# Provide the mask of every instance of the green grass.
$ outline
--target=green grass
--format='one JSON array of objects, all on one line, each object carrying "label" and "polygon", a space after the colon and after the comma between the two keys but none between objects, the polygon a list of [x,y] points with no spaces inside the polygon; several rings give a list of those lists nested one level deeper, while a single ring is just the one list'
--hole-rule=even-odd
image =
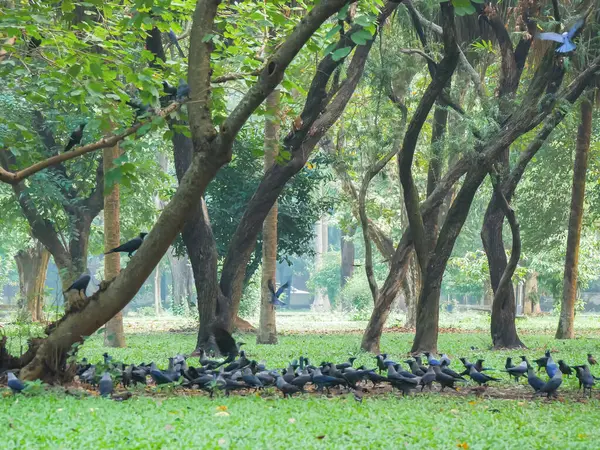
[{"label": "green grass", "polygon": [[[511,391],[514,399],[478,399],[463,390],[463,395],[417,394],[405,399],[390,393],[366,396],[360,405],[348,393],[330,398],[312,394],[283,401],[272,389],[263,393],[263,398],[253,395],[210,399],[206,396],[166,390],[157,393],[136,391],[133,399],[120,403],[95,397],[76,399],[55,389],[33,397],[7,395],[0,398],[1,448],[84,448],[87,444],[99,448],[275,448],[293,447],[314,448],[457,448],[465,442],[470,449],[535,448],[595,448],[600,435],[600,402],[595,393],[593,399],[580,403],[576,380],[565,380],[561,389],[562,401],[532,400],[528,386],[517,388],[501,373],[500,391]],[[506,356],[538,358],[546,348],[553,350],[555,359],[563,359],[570,364],[584,363],[588,352],[600,355],[600,336],[589,328],[580,338],[569,341],[555,341],[550,334],[541,334],[542,322],[522,336],[529,349],[520,351],[491,351],[489,333],[469,331],[465,333],[441,334],[438,348],[456,360],[452,367],[459,370],[458,356],[466,356],[472,360],[482,356],[488,366],[502,368]],[[237,336],[247,343],[246,348],[250,358],[267,361],[270,367],[281,367],[302,354],[309,356],[312,362],[345,360],[351,354],[358,356],[358,363],[374,367],[372,356],[359,351],[361,335],[357,333],[337,334],[281,334],[278,346],[257,346],[253,335]],[[108,350],[115,359],[131,362],[154,361],[164,368],[170,355],[193,351],[195,339],[194,333],[154,332],[128,333],[128,348]],[[413,336],[409,333],[385,333],[381,349],[398,361],[409,351]],[[88,339],[78,356],[97,362],[106,350],[99,335]]]}]

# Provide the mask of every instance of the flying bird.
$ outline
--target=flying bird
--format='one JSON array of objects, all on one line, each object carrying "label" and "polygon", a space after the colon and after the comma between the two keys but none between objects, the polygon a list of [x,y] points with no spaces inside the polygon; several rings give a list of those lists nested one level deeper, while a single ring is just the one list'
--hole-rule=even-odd
[{"label": "flying bird", "polygon": [[272,280],[268,280],[268,287],[271,294],[271,298],[270,303],[276,306],[285,306],[286,304],[279,299],[282,293],[288,288],[289,284],[289,280],[275,291],[275,289]]},{"label": "flying bird", "polygon": [[133,256],[132,255],[142,244],[147,233],[140,233],[139,236],[115,248],[114,248],[104,254],[119,253],[119,252],[128,253],[129,258]]},{"label": "flying bird", "polygon": [[572,41],[572,40],[583,26],[585,22],[585,19],[579,19],[569,30],[561,34],[553,32],[546,32],[540,33],[536,36],[542,40],[549,40],[557,42],[561,44],[556,50],[556,53],[568,53],[573,51],[576,49],[576,45]]},{"label": "flying bird", "polygon": [[70,136],[69,140],[64,150],[65,152],[70,150],[81,142],[83,135],[83,131],[87,123],[86,122],[82,122],[77,129],[72,132]]}]

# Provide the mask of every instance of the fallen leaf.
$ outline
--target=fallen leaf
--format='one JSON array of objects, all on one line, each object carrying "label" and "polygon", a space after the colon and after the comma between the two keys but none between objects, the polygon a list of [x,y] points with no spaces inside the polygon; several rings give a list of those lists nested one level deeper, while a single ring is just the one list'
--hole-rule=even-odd
[{"label": "fallen leaf", "polygon": [[228,409],[226,405],[221,405],[216,407],[216,409],[219,411],[227,411],[227,409]]},{"label": "fallen leaf", "polygon": [[215,416],[226,417],[224,416],[229,416],[230,414],[228,412],[224,411],[220,411],[216,413]]},{"label": "fallen leaf", "polygon": [[457,444],[457,446],[458,448],[467,449],[469,448],[469,445],[465,442]]},{"label": "fallen leaf", "polygon": [[171,431],[175,428],[172,425],[168,424],[165,426],[165,430],[167,431]]},{"label": "fallen leaf", "polygon": [[456,409],[452,409],[451,408],[450,413],[454,414],[458,414],[459,412],[460,411]]},{"label": "fallen leaf", "polygon": [[227,443],[226,439],[222,438],[218,440],[218,445],[223,446]]},{"label": "fallen leaf", "polygon": [[318,436],[315,437],[320,440],[325,438],[325,435],[320,435]]},{"label": "fallen leaf", "polygon": [[468,404],[472,406],[477,404],[477,402],[475,401],[469,401]]},{"label": "fallen leaf", "polygon": [[295,423],[296,421],[296,419],[294,418],[289,418],[288,421],[290,423]]}]

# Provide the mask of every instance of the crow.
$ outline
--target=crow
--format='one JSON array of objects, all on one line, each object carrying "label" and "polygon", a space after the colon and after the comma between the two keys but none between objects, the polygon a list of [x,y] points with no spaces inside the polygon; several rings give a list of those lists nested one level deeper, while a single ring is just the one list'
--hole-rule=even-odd
[{"label": "crow", "polygon": [[105,372],[100,380],[99,385],[99,391],[102,397],[106,397],[113,393],[113,382],[111,376],[109,372]]},{"label": "crow", "polygon": [[537,34],[537,38],[543,40],[549,40],[557,42],[561,44],[556,50],[556,53],[570,53],[576,49],[576,45],[572,41],[579,31],[585,24],[585,19],[578,19],[575,23],[569,30],[560,34],[553,32],[545,32]]},{"label": "crow", "polygon": [[172,30],[169,30],[168,36],[171,43],[171,44],[175,46],[181,58],[182,58],[186,57],[180,46],[178,42],[177,36],[175,34]]},{"label": "crow", "polygon": [[550,380],[546,383],[540,389],[535,395],[541,395],[545,393],[547,394],[547,398],[550,398],[552,396],[557,397],[557,390],[562,383],[562,373],[557,368],[556,372]]},{"label": "crow", "polygon": [[80,276],[77,280],[62,293],[65,294],[71,290],[76,290],[81,297],[82,291],[84,296],[88,286],[91,279],[89,270],[86,270],[86,272]]},{"label": "crow", "polygon": [[546,371],[549,377],[553,378],[557,371],[559,370],[557,365],[553,360],[551,356],[547,359],[546,366]]},{"label": "crow", "polygon": [[477,371],[475,367],[476,366],[471,366],[470,370],[469,371],[469,375],[471,379],[478,383],[480,385],[485,384],[490,381],[500,381],[499,379],[491,377],[483,373]]},{"label": "crow", "polygon": [[537,377],[532,367],[528,367],[528,372],[527,370],[528,378],[528,383],[534,390],[536,394],[545,384],[544,381]]},{"label": "crow", "polygon": [[433,357],[430,352],[426,352],[424,353],[428,360],[428,364],[431,366],[440,366],[440,361],[434,358]]},{"label": "crow", "polygon": [[587,358],[589,364],[592,365],[596,365],[597,363],[596,359],[593,357],[591,353],[588,353]]},{"label": "crow", "polygon": [[282,293],[288,288],[289,284],[289,280],[275,291],[274,286],[272,280],[268,280],[268,288],[271,294],[271,298],[270,303],[276,306],[285,306],[286,304],[279,299]]},{"label": "crow", "polygon": [[105,255],[113,253],[120,253],[118,252],[128,253],[128,256],[131,258],[134,252],[139,249],[148,233],[140,233],[139,236],[117,247],[112,249],[105,253]]},{"label": "crow", "polygon": [[576,375],[579,381],[579,386],[580,390],[583,386],[583,393],[585,396],[586,390],[588,391],[591,398],[591,392],[592,388],[595,383],[594,378],[591,373],[588,365],[584,365],[582,366],[576,366],[577,373]]},{"label": "crow", "polygon": [[77,129],[72,132],[70,136],[69,140],[64,150],[65,152],[70,150],[81,142],[83,135],[83,131],[85,127],[87,124],[87,122],[82,122]]},{"label": "crow", "polygon": [[568,377],[573,374],[573,369],[569,366],[562,360],[559,360],[558,362],[558,366],[561,372]]},{"label": "crow", "polygon": [[284,398],[293,396],[292,395],[301,391],[300,387],[288,383],[280,376],[282,375],[277,374],[276,386],[283,394]]},{"label": "crow", "polygon": [[521,356],[522,360],[520,364],[519,365],[507,368],[504,370],[512,377],[514,377],[516,382],[518,382],[521,376],[525,376],[528,370],[528,365],[526,360],[524,356]]},{"label": "crow", "polygon": [[20,393],[25,389],[26,385],[20,380],[15,376],[13,372],[7,372],[8,382],[8,386],[12,391],[14,393]]},{"label": "crow", "polygon": [[545,355],[545,356],[535,360],[534,361],[538,366],[538,373],[542,368],[546,368],[546,366],[548,359],[550,356],[550,350],[546,350]]},{"label": "crow", "polygon": [[181,101],[182,101],[189,97],[190,93],[190,89],[188,84],[182,80],[180,80],[180,82],[176,92],[176,100]]},{"label": "crow", "polygon": [[460,378],[456,378],[443,372],[440,366],[431,366],[435,374],[435,381],[439,383],[442,387],[441,391],[448,387],[456,391],[455,382],[465,381]]}]

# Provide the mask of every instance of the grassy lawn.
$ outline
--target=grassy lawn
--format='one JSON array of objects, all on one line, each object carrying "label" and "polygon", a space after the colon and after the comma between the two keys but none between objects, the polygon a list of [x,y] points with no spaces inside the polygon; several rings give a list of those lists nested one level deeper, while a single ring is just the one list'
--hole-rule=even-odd
[{"label": "grassy lawn", "polygon": [[[469,448],[473,449],[532,448],[596,448],[600,433],[600,402],[595,392],[592,400],[582,400],[577,391],[577,380],[564,380],[559,401],[532,400],[529,386],[516,387],[505,374],[499,373],[503,381],[481,398],[474,397],[468,386],[458,393],[419,393],[407,398],[387,392],[366,395],[362,403],[356,402],[350,393],[329,397],[310,394],[284,401],[273,389],[257,395],[222,397],[211,400],[205,395],[169,389],[157,392],[152,388],[136,391],[132,399],[121,403],[95,397],[78,399],[64,394],[62,389],[53,389],[34,397],[7,395],[0,397],[0,422],[3,428],[0,448],[82,448],[89,445],[98,448],[271,448],[297,447],[312,448]],[[476,327],[464,327],[467,332],[440,334],[439,349],[457,360],[451,365],[459,371],[458,357],[485,358],[487,366],[502,368],[507,355],[517,359],[522,353],[535,360],[546,348],[552,349],[554,360],[563,359],[570,364],[583,363],[588,352],[600,355],[600,335],[591,328],[592,319],[585,318],[580,338],[570,341],[556,341],[548,331],[553,318],[525,319],[534,325],[524,329],[523,339],[529,348],[523,351],[490,351],[490,336]],[[277,346],[257,346],[253,335],[240,336],[251,358],[268,361],[268,367],[282,367],[302,354],[318,365],[322,360],[341,362],[352,354],[358,356],[358,363],[374,367],[372,356],[359,352],[360,333],[339,333],[339,328],[324,326],[320,332],[300,333],[289,327]],[[109,350],[115,359],[134,363],[154,361],[164,368],[168,356],[192,351],[196,336],[190,332],[160,332],[153,326],[130,322],[128,326],[128,348]],[[384,334],[382,349],[399,361],[410,348],[413,334],[395,332]],[[80,356],[96,362],[105,350],[100,336],[93,336],[81,349]],[[510,399],[496,398],[504,392],[510,392]],[[321,324],[330,320],[321,316]]]}]

